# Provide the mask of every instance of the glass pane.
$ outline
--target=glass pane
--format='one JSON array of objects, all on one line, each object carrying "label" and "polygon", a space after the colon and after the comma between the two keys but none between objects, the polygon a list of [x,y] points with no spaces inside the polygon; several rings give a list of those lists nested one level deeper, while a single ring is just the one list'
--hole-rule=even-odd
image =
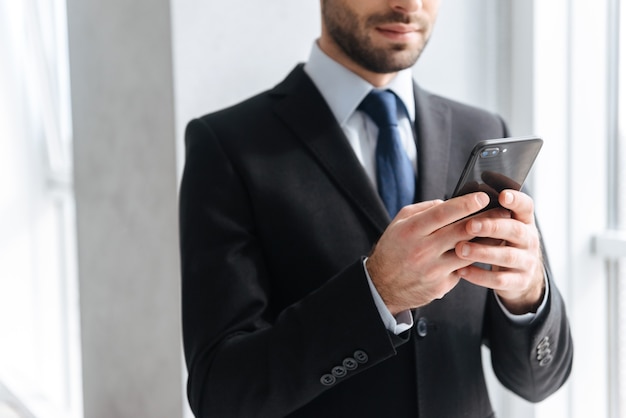
[{"label": "glass pane", "polygon": [[[621,6],[619,21],[619,36],[618,83],[619,87],[618,100],[618,121],[616,142],[613,149],[614,155],[612,156],[613,164],[612,183],[612,190],[608,190],[614,198],[615,224],[611,226],[626,232],[626,102],[626,7]],[[616,413],[623,417],[626,412],[626,304],[622,302],[626,300],[626,257],[622,257],[611,265],[612,272],[610,280],[616,280],[616,287],[618,294],[616,300],[618,316],[617,321],[618,330],[617,348],[618,346],[617,365],[618,372],[617,381],[618,400]]]},{"label": "glass pane", "polygon": [[71,170],[67,44],[65,17],[65,0],[0,0],[0,211],[0,365],[0,408],[6,405],[7,393],[35,416],[75,418],[81,416],[78,310],[74,232],[74,205],[71,184]]},{"label": "glass pane", "polygon": [[613,188],[615,193],[616,215],[617,227],[621,230],[626,230],[626,128],[626,5],[622,5],[620,10],[619,35],[618,84],[619,88],[618,101],[618,118],[617,143],[614,150],[616,154],[613,156],[615,176]]}]

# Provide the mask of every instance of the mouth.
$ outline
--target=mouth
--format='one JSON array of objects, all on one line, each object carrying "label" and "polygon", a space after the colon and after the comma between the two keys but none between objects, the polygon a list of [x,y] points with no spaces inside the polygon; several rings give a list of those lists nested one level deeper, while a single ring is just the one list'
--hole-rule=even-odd
[{"label": "mouth", "polygon": [[415,25],[411,24],[397,23],[389,23],[376,26],[376,31],[382,35],[386,38],[395,41],[407,41],[413,39],[420,34],[420,28]]}]

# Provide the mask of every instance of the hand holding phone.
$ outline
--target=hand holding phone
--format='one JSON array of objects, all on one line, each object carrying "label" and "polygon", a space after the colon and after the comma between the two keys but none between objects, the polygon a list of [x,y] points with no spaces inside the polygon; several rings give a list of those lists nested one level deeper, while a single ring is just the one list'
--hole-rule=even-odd
[{"label": "hand holding phone", "polygon": [[[516,314],[535,312],[544,295],[544,274],[539,233],[535,225],[532,198],[521,193],[510,193],[511,201],[502,201],[513,218],[501,218],[497,216],[477,217],[468,220],[465,226],[467,232],[476,231],[472,240],[458,242],[454,250],[458,257],[473,264],[458,270],[459,276],[475,285],[493,289],[509,312]],[[484,191],[489,197],[490,202],[486,208],[476,213],[500,206],[499,199],[501,192],[506,189],[520,190],[544,142],[538,137],[518,137],[488,140],[478,143],[472,151],[454,192],[454,197],[473,192]]]}]

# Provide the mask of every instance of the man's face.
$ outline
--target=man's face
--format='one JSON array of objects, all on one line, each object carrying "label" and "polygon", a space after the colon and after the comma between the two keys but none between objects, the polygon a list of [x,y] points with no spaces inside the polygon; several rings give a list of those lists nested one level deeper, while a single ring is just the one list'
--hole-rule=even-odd
[{"label": "man's face", "polygon": [[337,48],[338,52],[366,71],[381,74],[393,73],[411,67],[417,60],[429,39],[438,10],[439,0],[322,0],[322,9],[323,37]]}]

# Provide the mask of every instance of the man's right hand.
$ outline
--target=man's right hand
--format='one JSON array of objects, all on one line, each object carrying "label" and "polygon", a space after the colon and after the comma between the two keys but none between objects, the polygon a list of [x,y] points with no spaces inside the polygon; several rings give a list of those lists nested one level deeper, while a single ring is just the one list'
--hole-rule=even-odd
[{"label": "man's right hand", "polygon": [[440,299],[457,285],[460,279],[456,271],[471,264],[471,261],[461,259],[454,253],[456,243],[474,238],[466,230],[466,218],[489,205],[489,198],[487,194],[479,192],[462,196],[445,201],[438,200],[422,202],[404,207],[393,220],[374,248],[366,263],[366,267],[374,285],[388,308],[393,315],[406,310],[426,305],[435,299]]}]

